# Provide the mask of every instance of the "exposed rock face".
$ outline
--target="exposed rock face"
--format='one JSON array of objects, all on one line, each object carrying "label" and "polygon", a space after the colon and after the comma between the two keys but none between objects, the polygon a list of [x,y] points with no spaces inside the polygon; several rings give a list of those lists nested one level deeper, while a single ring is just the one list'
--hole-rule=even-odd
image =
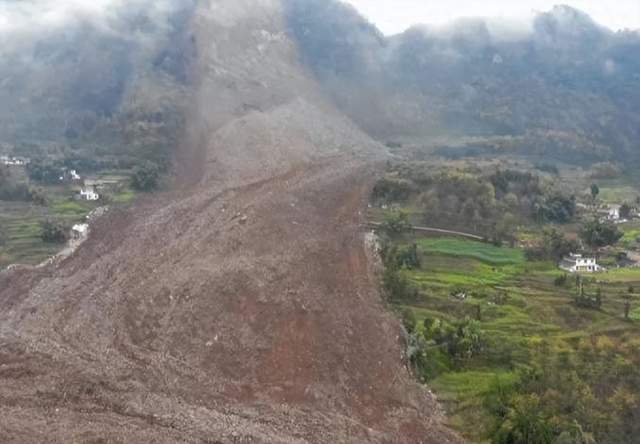
[{"label": "exposed rock face", "polygon": [[273,0],[211,0],[199,2],[189,26],[192,47],[191,85],[181,93],[187,107],[185,132],[177,155],[181,191],[147,199],[128,212],[113,212],[97,223],[89,240],[70,258],[58,265],[34,272],[15,271],[0,276],[0,442],[220,442],[287,443],[372,442],[443,443],[460,441],[442,426],[436,401],[414,381],[403,365],[399,323],[386,311],[368,264],[360,226],[373,175],[385,152],[325,100],[298,60],[296,47],[287,34],[280,2]]}]

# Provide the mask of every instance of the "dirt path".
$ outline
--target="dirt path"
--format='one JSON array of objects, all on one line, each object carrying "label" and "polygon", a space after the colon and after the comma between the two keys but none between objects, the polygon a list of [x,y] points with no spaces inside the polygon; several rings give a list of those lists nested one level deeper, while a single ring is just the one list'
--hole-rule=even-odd
[{"label": "dirt path", "polygon": [[[417,233],[432,234],[436,234],[449,235],[453,236],[460,237],[481,241],[485,240],[483,237],[473,234],[456,231],[447,230],[430,227],[412,226],[409,229]],[[374,228],[379,228],[384,224],[375,222],[367,222],[367,226]]]}]

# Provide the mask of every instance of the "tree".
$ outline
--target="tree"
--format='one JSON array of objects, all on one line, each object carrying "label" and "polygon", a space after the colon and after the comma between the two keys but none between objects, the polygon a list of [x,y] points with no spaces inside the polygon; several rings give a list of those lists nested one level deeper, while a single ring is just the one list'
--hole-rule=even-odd
[{"label": "tree", "polygon": [[384,178],[379,180],[374,187],[372,197],[375,202],[387,203],[396,202],[402,202],[407,200],[411,192],[411,188],[409,182],[405,180],[395,180]]},{"label": "tree", "polygon": [[0,225],[0,246],[5,246],[8,238],[7,233],[4,227]]},{"label": "tree", "polygon": [[498,246],[502,245],[503,241],[507,241],[512,246],[514,246],[516,241],[517,221],[513,215],[507,212],[494,226],[491,238],[492,243]]},{"label": "tree", "polygon": [[386,216],[384,221],[382,225],[383,229],[391,236],[396,236],[401,234],[407,231],[411,228],[411,224],[407,213],[403,211],[396,211]]},{"label": "tree", "polygon": [[160,174],[160,170],[158,166],[151,162],[147,162],[142,165],[135,167],[132,175],[131,182],[133,188],[139,191],[151,191],[156,189],[159,184]]},{"label": "tree", "polygon": [[603,298],[602,289],[601,287],[598,287],[596,291],[595,303],[598,309],[602,307]]},{"label": "tree", "polygon": [[592,434],[585,432],[581,426],[576,420],[568,428],[568,429],[560,434],[553,442],[553,444],[597,444]]},{"label": "tree", "polygon": [[568,239],[563,233],[555,229],[544,229],[541,244],[535,248],[526,250],[525,254],[529,260],[541,259],[558,261],[571,253],[575,253],[579,248],[577,241]]},{"label": "tree", "polygon": [[421,264],[420,256],[419,256],[417,244],[414,243],[408,246],[392,250],[392,254],[396,257],[389,259],[395,260],[397,266],[401,268],[411,269],[415,269],[420,268]]},{"label": "tree", "polygon": [[33,188],[29,189],[30,200],[37,205],[44,206],[46,206],[48,202],[47,196],[43,190],[39,188]]},{"label": "tree", "polygon": [[60,178],[63,172],[61,167],[50,161],[39,159],[33,161],[26,166],[27,172],[30,179],[45,184],[56,184],[60,183]]},{"label": "tree", "polygon": [[405,328],[410,335],[415,332],[417,324],[417,320],[414,311],[409,308],[404,308],[401,313],[402,317],[402,321]]},{"label": "tree", "polygon": [[633,286],[629,286],[628,291],[623,296],[624,302],[625,300],[624,309],[624,317],[626,321],[627,319],[628,321],[631,310],[631,304],[633,296],[633,295],[635,291]]},{"label": "tree", "polygon": [[41,237],[44,242],[51,243],[64,243],[68,238],[68,230],[61,224],[48,219],[41,223]]},{"label": "tree", "polygon": [[576,200],[574,195],[569,197],[558,194],[546,197],[543,201],[537,203],[536,208],[538,221],[542,223],[546,222],[567,223],[573,219],[576,213]]},{"label": "tree", "polygon": [[387,265],[383,274],[382,281],[385,292],[389,300],[395,302],[404,302],[417,300],[419,296],[419,292],[417,288],[413,286],[401,270],[391,265]]},{"label": "tree", "polygon": [[538,395],[517,395],[512,402],[512,407],[508,410],[504,421],[500,426],[494,438],[494,442],[498,444],[551,444],[553,437],[551,426],[544,416]]},{"label": "tree", "polygon": [[613,245],[619,241],[623,237],[623,233],[613,224],[609,223],[603,223],[597,219],[593,219],[584,225],[580,232],[581,239],[591,248],[601,248],[607,246]]},{"label": "tree", "polygon": [[586,291],[583,283],[581,283],[575,296],[575,302],[577,306],[583,308],[588,309],[597,310],[601,309],[604,299],[601,287],[597,288],[595,296],[589,295]]},{"label": "tree", "polygon": [[8,167],[4,165],[0,165],[0,187],[2,187],[8,183],[10,176],[9,168]]},{"label": "tree", "polygon": [[591,185],[590,189],[592,198],[594,203],[595,203],[596,200],[600,193],[600,190],[598,185],[594,183],[594,184]]}]

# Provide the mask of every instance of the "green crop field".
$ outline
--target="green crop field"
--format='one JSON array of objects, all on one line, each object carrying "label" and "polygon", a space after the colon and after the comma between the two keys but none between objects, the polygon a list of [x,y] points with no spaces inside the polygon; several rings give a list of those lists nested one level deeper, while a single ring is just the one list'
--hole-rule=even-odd
[{"label": "green crop field", "polygon": [[455,238],[441,237],[443,238],[423,238],[418,240],[418,245],[422,248],[425,253],[434,253],[444,255],[473,259],[493,266],[515,265],[524,263],[524,255],[522,251],[518,249],[504,248],[485,243]]},{"label": "green crop field", "polygon": [[[521,249],[498,247],[490,244],[457,238],[442,237],[428,238],[412,236],[401,241],[401,245],[417,244],[420,261],[419,268],[401,270],[402,274],[421,291],[415,300],[399,301],[394,305],[399,312],[411,311],[418,325],[417,331],[424,332],[423,321],[438,319],[448,322],[480,316],[479,323],[487,341],[485,350],[482,355],[457,366],[440,353],[433,356],[432,369],[438,375],[428,383],[448,410],[450,424],[474,442],[482,442],[492,425],[492,418],[483,405],[483,400],[489,386],[496,380],[511,384],[517,380],[517,369],[528,366],[532,358],[531,351],[544,344],[559,353],[573,355],[577,344],[601,336],[640,338],[640,327],[632,319],[640,319],[640,308],[635,308],[628,321],[624,319],[624,296],[630,283],[640,288],[640,269],[620,269],[585,277],[584,284],[587,291],[593,293],[600,287],[606,301],[600,310],[583,309],[573,304],[576,291],[574,276],[569,276],[565,285],[558,286],[555,282],[563,273],[552,262],[527,262]],[[455,295],[461,291],[466,295],[463,299]]]}]

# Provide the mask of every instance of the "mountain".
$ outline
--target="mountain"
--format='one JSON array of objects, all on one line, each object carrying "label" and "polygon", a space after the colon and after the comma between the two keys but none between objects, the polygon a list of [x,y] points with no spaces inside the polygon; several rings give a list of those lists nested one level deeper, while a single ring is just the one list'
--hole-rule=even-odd
[{"label": "mountain", "polygon": [[182,2],[161,1],[153,4],[141,0],[114,7],[110,14],[99,19],[89,15],[80,15],[74,20],[55,26],[42,25],[35,31],[24,26],[13,33],[5,32],[0,35],[3,45],[0,60],[0,141],[16,149],[50,153],[53,148],[63,146],[91,156],[111,155],[150,159],[166,166],[170,161],[184,114],[184,99],[190,82],[189,59],[195,56],[193,45],[185,36],[194,2],[189,0]]},{"label": "mountain", "polygon": [[115,209],[93,224],[90,237],[73,256],[38,268],[17,268],[0,273],[0,437],[2,442],[167,442],[255,443],[398,442],[456,443],[462,440],[446,428],[438,403],[407,369],[403,331],[380,295],[374,247],[362,230],[370,190],[389,156],[382,143],[400,142],[445,152],[507,153],[586,163],[603,160],[625,160],[630,167],[640,157],[637,144],[640,128],[640,38],[636,32],[612,33],[573,8],[559,7],[538,16],[530,31],[507,36],[486,20],[465,20],[440,30],[418,25],[397,36],[385,37],[350,6],[331,0],[114,1],[105,16],[80,13],[64,25],[0,34],[0,148],[16,152],[113,158],[128,165],[150,159],[175,177],[173,190],[140,198],[130,209]]},{"label": "mountain", "polygon": [[605,160],[637,161],[640,157],[638,146],[640,109],[637,59],[640,54],[640,33],[629,31],[614,33],[600,26],[585,14],[567,6],[558,6],[536,17],[531,30],[510,35],[495,29],[495,22],[478,19],[468,19],[454,23],[443,29],[416,26],[399,35],[386,38],[348,6],[338,2],[290,0],[289,25],[300,44],[303,56],[325,89],[342,109],[368,133],[383,141],[403,140],[418,143],[445,137],[451,139],[501,137],[500,143],[488,142],[481,147],[493,155],[505,150],[514,153],[541,156],[581,163]]},{"label": "mountain", "polygon": [[[83,101],[84,86],[78,85],[78,97],[47,90],[48,97],[59,99],[71,116],[86,113],[110,123],[128,120],[132,105],[152,116],[148,123],[164,124],[167,114],[153,115],[165,105],[181,117],[174,138],[176,190],[144,198],[128,210],[113,210],[93,225],[89,240],[70,258],[36,269],[19,268],[0,274],[0,438],[1,442],[124,442],[191,443],[462,442],[445,427],[435,398],[413,379],[403,362],[402,327],[384,305],[374,272],[375,256],[361,229],[369,192],[386,156],[383,147],[363,132],[334,106],[300,60],[296,42],[288,36],[283,5],[277,0],[208,0],[195,3],[170,41],[143,55],[109,41],[98,44],[85,33],[86,50],[97,44],[93,68],[79,58],[75,68],[106,75],[91,98]],[[64,91],[84,75],[49,80]],[[41,138],[68,137],[50,126]],[[92,126],[77,133],[77,138],[91,140]]]}]

